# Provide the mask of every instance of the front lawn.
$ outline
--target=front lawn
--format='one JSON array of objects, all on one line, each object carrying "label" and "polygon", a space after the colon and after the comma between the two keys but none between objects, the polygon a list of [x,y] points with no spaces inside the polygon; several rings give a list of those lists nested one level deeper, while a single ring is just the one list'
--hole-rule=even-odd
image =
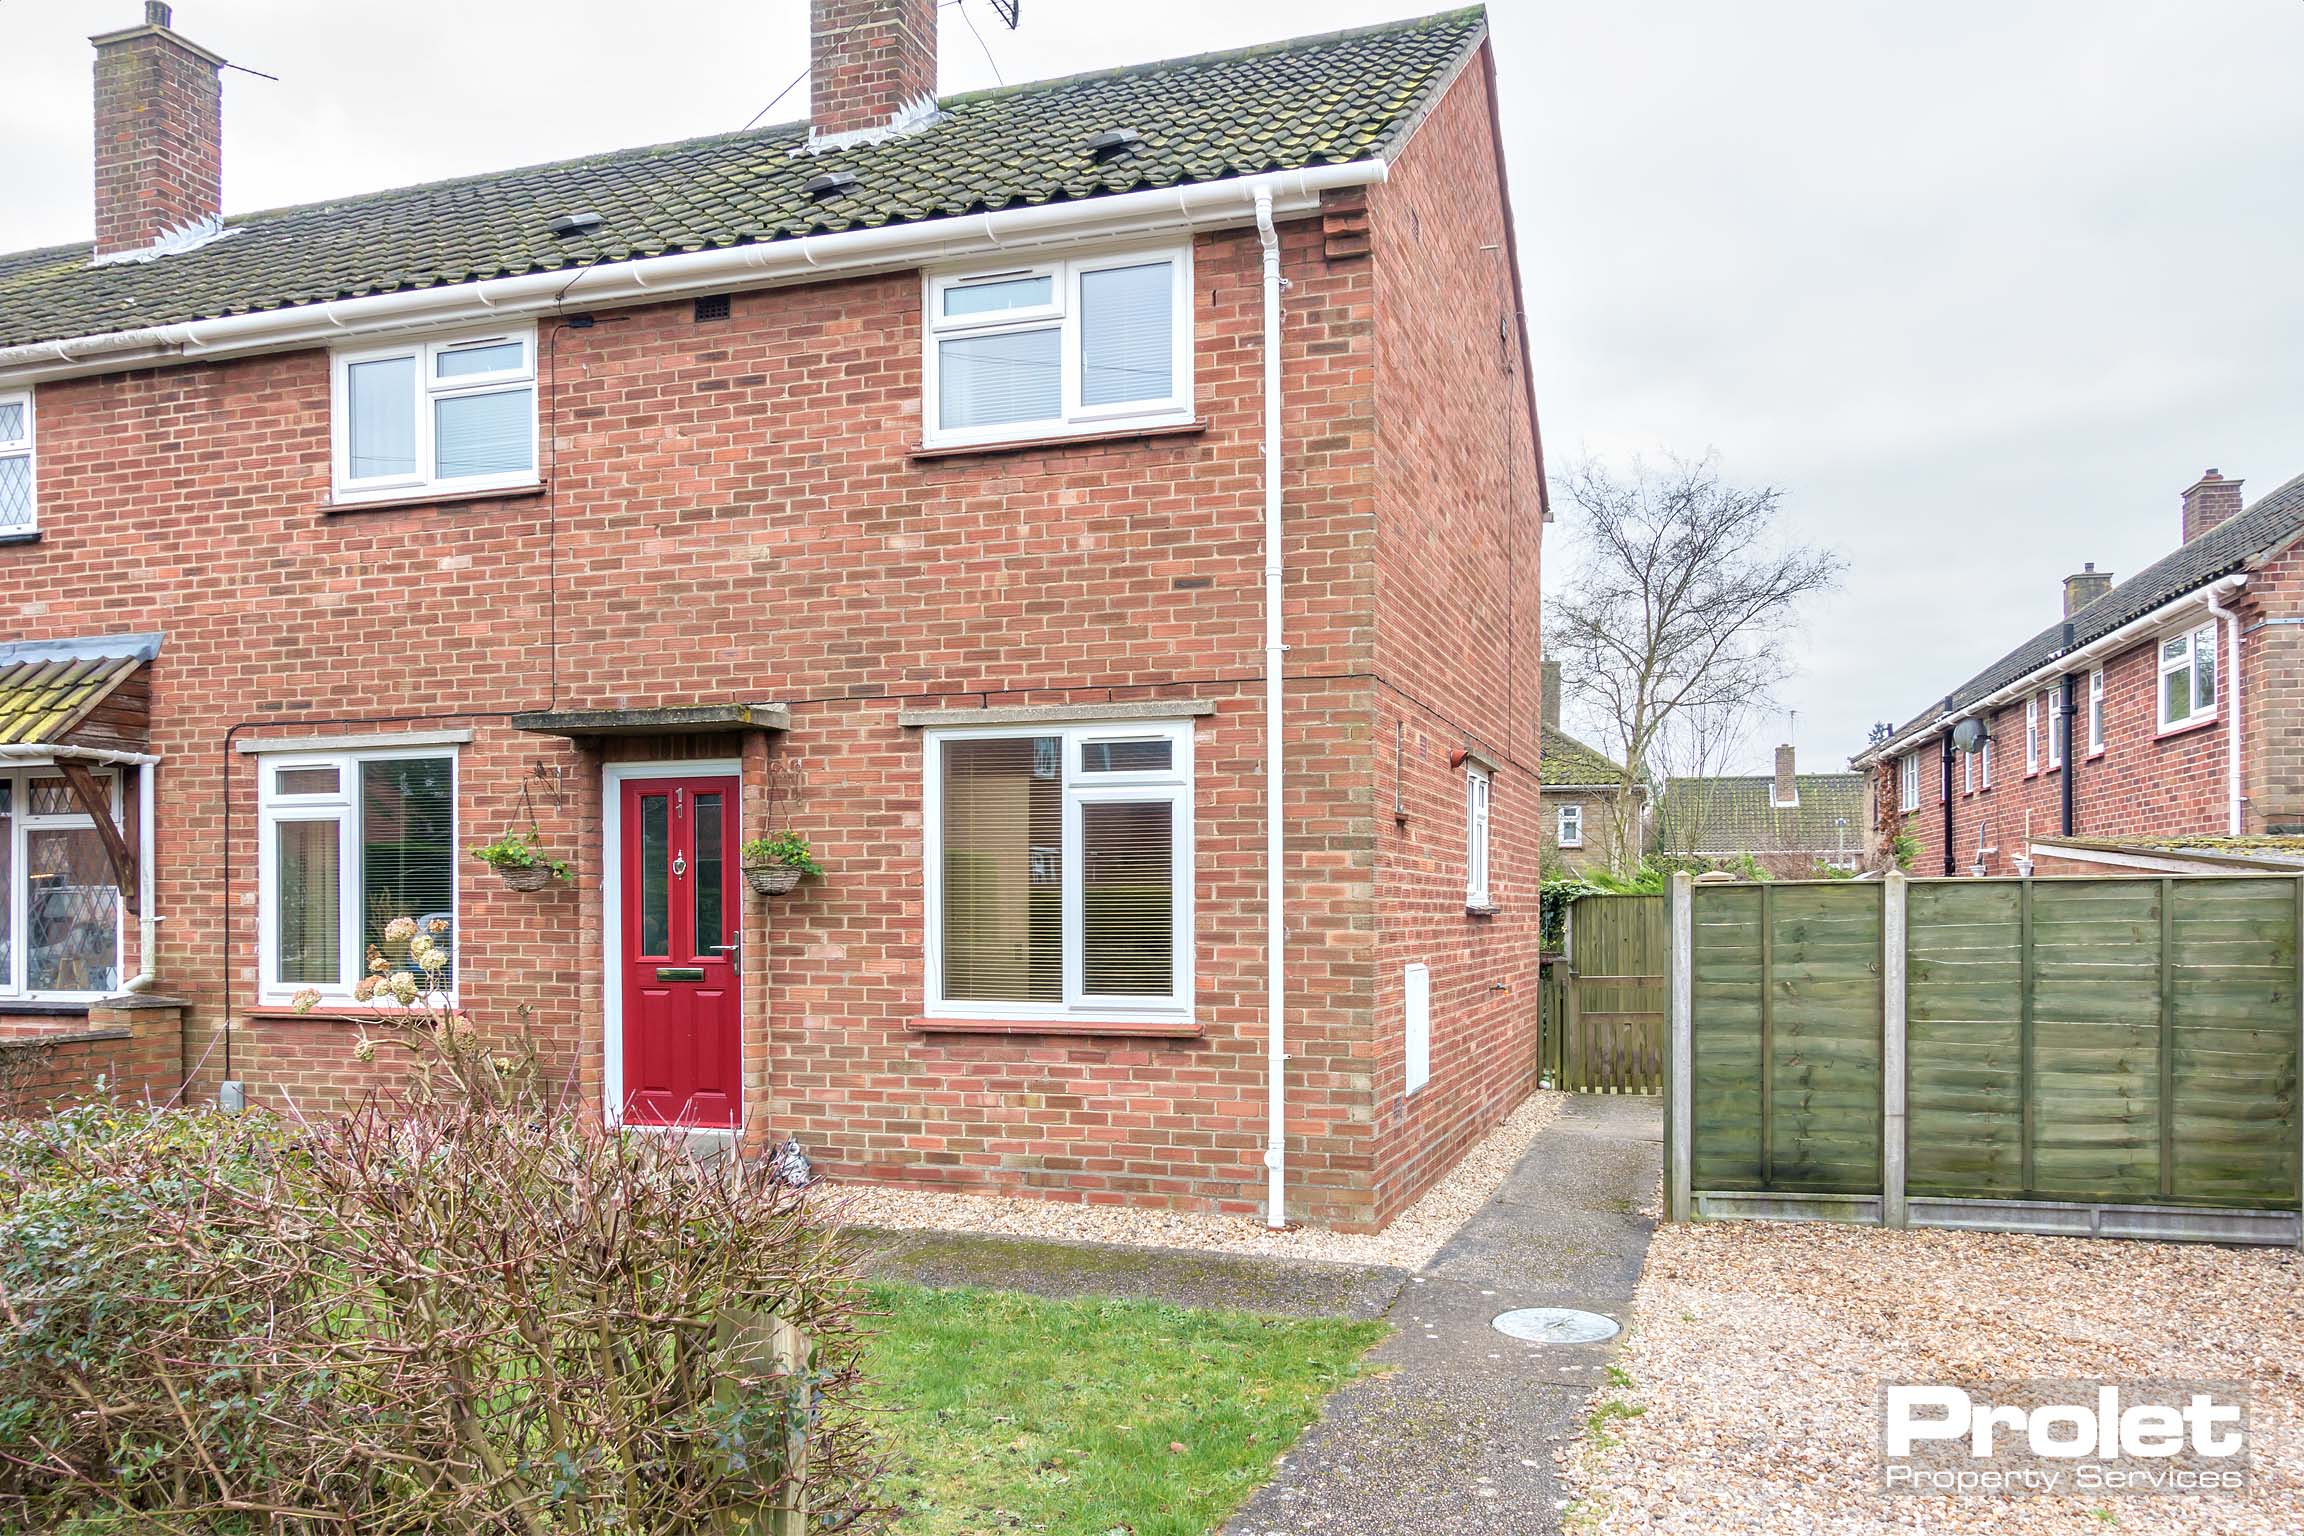
[{"label": "front lawn", "polygon": [[1326,1395],[1358,1372],[1362,1354],[1387,1331],[1382,1323],[1278,1318],[1117,1299],[1050,1300],[1013,1293],[875,1284],[865,1371],[892,1473],[876,1492],[900,1508],[897,1536],[971,1536],[1004,1530],[1070,1536],[1200,1536],[1219,1527],[1316,1416]]}]

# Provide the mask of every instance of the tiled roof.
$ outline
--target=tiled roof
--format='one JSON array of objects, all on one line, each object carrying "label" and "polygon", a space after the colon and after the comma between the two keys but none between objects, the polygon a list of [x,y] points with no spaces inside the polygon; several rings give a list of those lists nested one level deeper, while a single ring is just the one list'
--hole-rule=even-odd
[{"label": "tiled roof", "polygon": [[1773,804],[1773,780],[1770,776],[1678,777],[1667,780],[1657,822],[1661,846],[1669,851],[1711,854],[1768,853],[1861,853],[1870,821],[1866,806],[1866,776],[1856,773],[1796,774],[1797,805],[1782,808]]},{"label": "tiled roof", "polygon": [[2245,568],[2253,560],[2277,549],[2304,532],[2304,475],[2299,475],[2231,518],[2113,588],[2072,615],[2069,640],[2064,620],[2051,625],[1955,689],[1949,701],[1936,701],[1897,729],[1885,746],[1891,748],[1948,712],[1995,692],[2055,660],[2059,655],[2097,640],[2175,600]]},{"label": "tiled roof", "polygon": [[1540,783],[1545,786],[1612,786],[1621,783],[1623,769],[1603,753],[1568,735],[1557,727],[1544,726],[1541,735]]},{"label": "tiled roof", "polygon": [[[1475,7],[1399,23],[960,96],[943,101],[941,116],[914,132],[820,154],[806,153],[807,124],[795,123],[227,219],[227,235],[199,248],[145,262],[91,266],[88,243],[0,256],[0,346],[51,340],[511,275],[911,222],[1359,160],[1391,150],[1485,32],[1484,10]],[[1140,147],[1101,163],[1084,147],[1091,135],[1119,127],[1141,134]],[[586,210],[605,218],[597,237],[557,239],[547,225],[555,216]],[[857,177],[853,191],[816,201],[802,187],[833,168]]]},{"label": "tiled roof", "polygon": [[156,636],[124,636],[98,641],[32,643],[0,647],[0,746],[57,743],[156,653]]}]

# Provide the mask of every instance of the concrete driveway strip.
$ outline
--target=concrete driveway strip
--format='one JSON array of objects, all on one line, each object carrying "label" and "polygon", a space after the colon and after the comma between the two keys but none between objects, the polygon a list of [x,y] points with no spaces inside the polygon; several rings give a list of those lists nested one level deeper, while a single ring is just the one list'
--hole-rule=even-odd
[{"label": "concrete driveway strip", "polygon": [[1579,1095],[1539,1137],[1495,1197],[1399,1292],[1387,1315],[1397,1331],[1371,1358],[1389,1370],[1340,1391],[1269,1483],[1228,1523],[1225,1536],[1382,1536],[1407,1532],[1499,1536],[1554,1532],[1560,1528],[1553,1450],[1576,1432],[1585,1400],[1613,1349],[1613,1340],[1597,1344],[1537,1344],[1510,1339],[1490,1326],[1496,1314],[1524,1307],[1566,1307],[1596,1312],[1621,1322],[1637,1281],[1652,1225],[1639,1211],[1653,1199],[1661,1163],[1661,1100],[1654,1098]]}]

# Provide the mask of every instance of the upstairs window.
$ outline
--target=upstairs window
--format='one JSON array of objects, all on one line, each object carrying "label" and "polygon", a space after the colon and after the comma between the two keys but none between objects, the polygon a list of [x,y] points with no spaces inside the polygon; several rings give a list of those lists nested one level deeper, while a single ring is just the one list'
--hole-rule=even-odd
[{"label": "upstairs window", "polygon": [[1920,776],[1921,761],[1919,752],[1912,752],[1904,755],[1899,761],[1899,810],[1905,812],[1917,810],[1920,804]]},{"label": "upstairs window", "polygon": [[2159,727],[2164,730],[2214,717],[2216,706],[2216,626],[2211,622],[2187,633],[2168,637],[2160,644],[2158,673]]},{"label": "upstairs window", "polygon": [[1976,754],[1973,752],[1963,753],[1963,794],[1972,794],[1975,789]]},{"label": "upstairs window", "polygon": [[2025,699],[2026,774],[2036,774],[2040,768],[2040,742],[2039,695],[2033,695]]},{"label": "upstairs window", "polygon": [[1580,804],[1563,804],[1557,810],[1557,844],[1563,848],[1577,848],[1582,846],[1583,808]]},{"label": "upstairs window", "polygon": [[1490,851],[1490,819],[1489,812],[1492,781],[1489,771],[1476,765],[1467,766],[1467,906],[1485,907],[1490,905],[1489,855]]},{"label": "upstairs window", "polygon": [[[441,753],[400,751],[324,756],[267,756],[259,767],[261,1000],[284,1004],[306,988],[337,1004],[352,1000],[372,947],[382,951],[390,972],[409,971],[434,995],[453,998],[456,878],[455,757]],[[405,917],[452,959],[437,970],[425,970],[413,959],[408,934],[392,926]]]},{"label": "upstairs window", "polygon": [[1162,249],[930,276],[927,286],[924,424],[928,444],[950,446],[1185,423],[1192,412],[1192,314],[1189,248]]},{"label": "upstairs window", "polygon": [[1987,734],[1980,753],[1980,787],[1985,790],[1990,789],[1992,782],[1993,744],[1991,736]]},{"label": "upstairs window", "polygon": [[2087,710],[2088,722],[2088,748],[2091,754],[2103,752],[2105,745],[2105,681],[2103,669],[2097,668],[2089,673]]},{"label": "upstairs window", "polygon": [[1009,1019],[1185,1019],[1191,1004],[1192,737],[1188,724],[958,729],[932,732],[927,740],[929,1009],[939,1016]]},{"label": "upstairs window", "polygon": [[537,405],[533,327],[513,331],[338,353],[333,362],[334,499],[349,502],[521,487],[537,483]]},{"label": "upstairs window", "polygon": [[2040,695],[2041,705],[2044,717],[2048,767],[2053,770],[2062,767],[2068,723],[2063,713],[2063,684],[2058,682]]},{"label": "upstairs window", "polygon": [[0,393],[0,540],[37,531],[34,461],[34,401],[30,392]]}]

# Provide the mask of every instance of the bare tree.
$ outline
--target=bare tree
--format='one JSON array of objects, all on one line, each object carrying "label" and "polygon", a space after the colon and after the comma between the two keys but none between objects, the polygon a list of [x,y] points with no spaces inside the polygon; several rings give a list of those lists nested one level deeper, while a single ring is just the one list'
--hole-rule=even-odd
[{"label": "bare tree", "polygon": [[[1692,730],[1704,715],[1727,723],[1762,706],[1789,670],[1783,642],[1805,600],[1835,586],[1843,563],[1831,550],[1781,544],[1776,525],[1783,492],[1773,487],[1743,488],[1722,482],[1712,456],[1652,467],[1636,459],[1622,479],[1596,461],[1571,469],[1564,488],[1579,512],[1573,575],[1546,608],[1545,655],[1563,663],[1565,686],[1603,723],[1623,771],[1620,803],[1629,803],[1635,784],[1652,784],[1661,739],[1669,729]],[[1621,816],[1611,830],[1610,862],[1622,874],[1639,862],[1637,829]]]}]

